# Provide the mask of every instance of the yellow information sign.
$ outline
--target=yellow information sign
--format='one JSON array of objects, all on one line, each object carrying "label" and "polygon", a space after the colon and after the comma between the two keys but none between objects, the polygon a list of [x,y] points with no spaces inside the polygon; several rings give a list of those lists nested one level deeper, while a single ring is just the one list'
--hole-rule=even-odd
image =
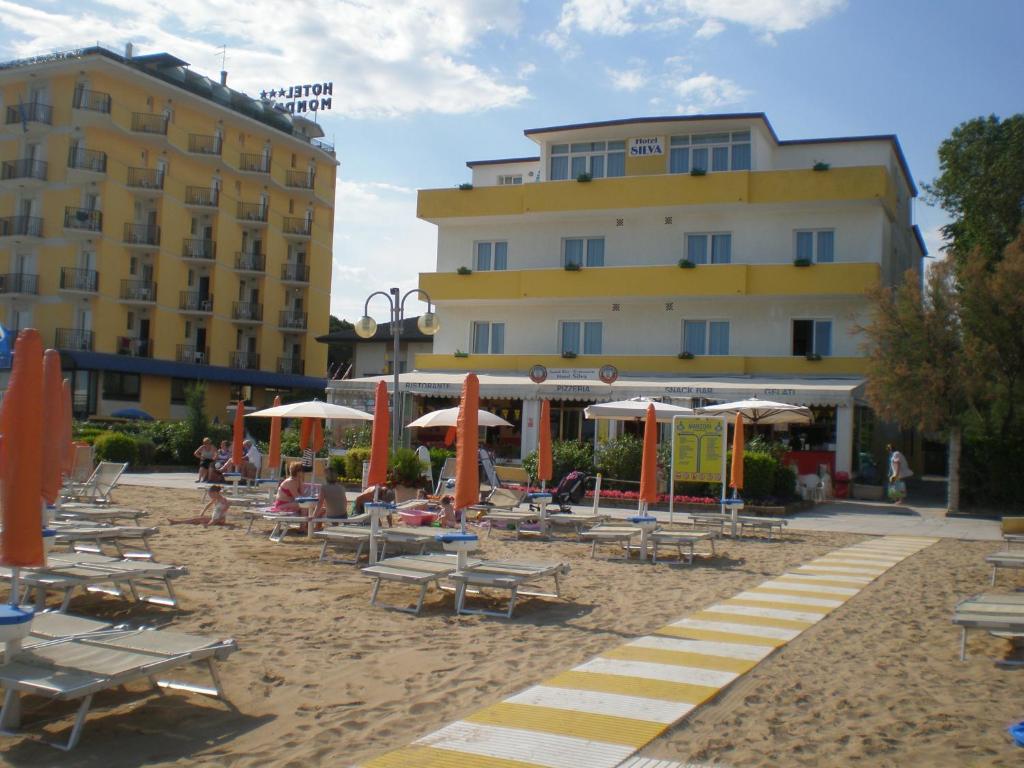
[{"label": "yellow information sign", "polygon": [[675,417],[673,421],[673,473],[675,482],[721,482],[723,478],[723,420],[719,417]]}]

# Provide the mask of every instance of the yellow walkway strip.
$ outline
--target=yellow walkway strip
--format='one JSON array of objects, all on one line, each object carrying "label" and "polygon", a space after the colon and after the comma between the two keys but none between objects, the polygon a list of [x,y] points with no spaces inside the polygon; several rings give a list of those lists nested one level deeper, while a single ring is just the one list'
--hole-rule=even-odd
[{"label": "yellow walkway strip", "polygon": [[584,672],[568,671],[544,682],[545,685],[586,690],[696,704],[700,704],[718,693],[719,688],[682,683],[659,681],[644,678]]},{"label": "yellow walkway strip", "polygon": [[784,645],[786,640],[771,638],[695,628],[674,626],[670,625],[656,630],[655,634],[699,640],[706,640],[722,642],[764,646],[775,648]]},{"label": "yellow walkway strip", "polygon": [[702,668],[742,674],[757,665],[755,661],[668,650],[630,645],[626,645],[612,649],[601,654],[601,658],[659,663]]},{"label": "yellow walkway strip", "polygon": [[537,768],[537,764],[482,755],[469,755],[464,752],[421,746],[413,746],[387,753],[363,764],[363,768]]},{"label": "yellow walkway strip", "polygon": [[739,597],[724,601],[728,604],[751,607],[755,608],[759,607],[774,608],[782,610],[796,610],[809,613],[818,613],[823,616],[829,613],[834,609],[830,607],[811,605],[807,605],[799,603],[752,600]]},{"label": "yellow walkway strip", "polygon": [[712,621],[727,621],[738,624],[748,624],[754,626],[772,627],[799,630],[804,630],[815,622],[751,615],[738,614],[730,612],[717,612],[713,608],[695,613],[692,617]]},{"label": "yellow walkway strip", "polygon": [[660,734],[666,724],[621,717],[503,702],[484,709],[466,718],[469,722],[539,731],[592,740],[610,742],[639,748]]}]

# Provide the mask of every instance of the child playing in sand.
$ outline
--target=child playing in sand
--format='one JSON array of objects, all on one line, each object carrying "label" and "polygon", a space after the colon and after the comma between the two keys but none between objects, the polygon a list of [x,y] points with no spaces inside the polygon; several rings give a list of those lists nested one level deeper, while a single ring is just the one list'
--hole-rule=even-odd
[{"label": "child playing in sand", "polygon": [[[229,500],[223,495],[221,487],[217,485],[213,485],[208,488],[209,501],[198,517],[183,519],[169,519],[170,524],[194,524],[206,527],[213,525],[233,527],[226,520],[227,509],[231,506]],[[209,518],[205,515],[210,512]]]}]

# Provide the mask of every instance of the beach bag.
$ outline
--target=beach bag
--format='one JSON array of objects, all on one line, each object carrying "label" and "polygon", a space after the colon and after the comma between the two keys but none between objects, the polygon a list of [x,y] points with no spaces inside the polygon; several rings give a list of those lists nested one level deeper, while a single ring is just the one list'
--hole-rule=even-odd
[{"label": "beach bag", "polygon": [[906,488],[905,483],[901,480],[897,480],[896,482],[890,483],[888,491],[888,496],[891,501],[901,501],[906,495]]}]

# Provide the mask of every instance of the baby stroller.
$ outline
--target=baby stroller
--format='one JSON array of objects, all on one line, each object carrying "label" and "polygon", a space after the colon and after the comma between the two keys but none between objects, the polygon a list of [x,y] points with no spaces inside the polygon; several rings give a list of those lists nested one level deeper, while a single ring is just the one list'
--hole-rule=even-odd
[{"label": "baby stroller", "polygon": [[[582,471],[574,470],[564,476],[557,486],[550,491],[553,503],[558,504],[560,513],[572,513],[571,505],[580,503],[585,496],[585,482],[587,477]],[[531,502],[530,507],[531,511],[538,511],[540,506]],[[535,496],[539,494],[531,494]]]}]

